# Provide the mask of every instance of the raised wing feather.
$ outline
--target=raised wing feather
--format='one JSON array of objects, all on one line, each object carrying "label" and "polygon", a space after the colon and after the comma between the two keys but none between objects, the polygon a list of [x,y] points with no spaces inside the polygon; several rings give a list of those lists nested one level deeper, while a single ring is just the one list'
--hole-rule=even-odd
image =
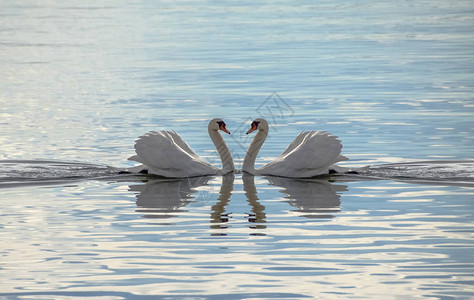
[{"label": "raised wing feather", "polygon": [[177,133],[166,131],[153,131],[142,136],[135,142],[135,150],[137,154],[129,158],[129,160],[139,161],[148,167],[148,172],[152,174],[168,177],[187,177],[216,174],[219,169],[202,160],[181,138]]},{"label": "raised wing feather", "polygon": [[191,155],[195,157],[199,157],[188,145],[175,131],[168,131],[174,142],[182,149]]},{"label": "raised wing feather", "polygon": [[281,156],[285,155],[289,153],[295,149],[296,147],[300,145],[303,140],[310,132],[311,131],[302,131],[302,132],[298,134],[296,138],[294,139],[292,143],[288,144],[290,145],[279,155]]},{"label": "raised wing feather", "polygon": [[310,177],[327,173],[330,167],[338,161],[347,160],[345,157],[340,155],[342,145],[339,139],[335,136],[329,133],[321,131],[309,131],[300,133],[285,151],[273,161],[265,165],[258,169],[259,173],[263,175],[272,175],[290,177]]}]

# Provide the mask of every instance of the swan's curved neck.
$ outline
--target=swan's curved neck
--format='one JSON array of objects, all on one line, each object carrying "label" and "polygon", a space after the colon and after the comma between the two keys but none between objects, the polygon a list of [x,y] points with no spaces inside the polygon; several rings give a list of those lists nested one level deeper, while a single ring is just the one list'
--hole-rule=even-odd
[{"label": "swan's curved neck", "polygon": [[268,134],[268,132],[264,130],[259,130],[258,132],[252,141],[247,152],[243,163],[242,170],[251,174],[255,174],[255,161],[259,151],[261,148]]},{"label": "swan's curved neck", "polygon": [[225,174],[234,171],[234,164],[231,153],[230,152],[221,134],[216,130],[209,130],[209,135],[217,150],[221,159],[222,165],[222,174]]}]

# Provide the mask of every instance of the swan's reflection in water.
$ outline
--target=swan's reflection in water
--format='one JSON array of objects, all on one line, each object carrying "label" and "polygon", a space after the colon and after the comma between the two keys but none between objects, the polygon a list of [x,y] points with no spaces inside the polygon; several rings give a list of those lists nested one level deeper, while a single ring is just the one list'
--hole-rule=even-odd
[{"label": "swan's reflection in water", "polygon": [[208,185],[208,182],[214,177],[210,176],[211,177],[198,177],[182,179],[156,179],[148,181],[144,184],[136,185],[130,185],[129,188],[130,191],[138,192],[136,198],[137,212],[144,213],[143,217],[148,218],[168,218],[176,216],[169,213],[172,212],[185,212],[186,210],[180,209],[193,201],[194,197],[193,194],[197,193],[197,188]]},{"label": "swan's reflection in water", "polygon": [[257,191],[255,184],[255,177],[252,175],[244,173],[242,176],[243,184],[243,188],[248,202],[251,207],[252,213],[249,214],[248,221],[256,224],[254,225],[248,226],[253,229],[265,229],[267,226],[261,223],[266,223],[266,219],[265,206],[260,203],[259,202]]},{"label": "swan's reflection in water", "polygon": [[[235,175],[233,174],[228,174],[223,176],[222,177],[222,182],[216,204],[211,207],[212,211],[210,217],[211,229],[224,229],[228,227],[227,222],[229,221],[230,213],[226,213],[226,207],[229,203],[233,191]],[[217,235],[216,233],[211,235]]]},{"label": "swan's reflection in water", "polygon": [[[196,193],[200,191],[204,193],[202,187],[209,186],[208,182],[216,177],[200,177],[181,179],[159,179],[151,180],[143,184],[129,186],[130,191],[137,192],[136,198],[137,212],[144,213],[143,218],[167,218],[176,217],[178,212],[187,212],[182,209],[197,197]],[[299,212],[302,217],[313,218],[332,218],[334,213],[340,211],[340,197],[339,192],[348,190],[346,185],[332,183],[326,179],[294,179],[270,176],[260,177],[268,180],[270,185],[282,188],[279,192],[283,194],[286,202],[297,209],[293,211]],[[228,223],[232,212],[227,212],[226,208],[230,202],[234,187],[235,174],[229,174],[221,177],[222,181],[215,204],[211,206],[210,219],[210,229],[225,229],[229,227]],[[255,229],[265,229],[267,221],[266,207],[262,204],[259,198],[254,176],[243,173],[242,177],[243,189],[248,203],[251,208],[251,213],[248,213],[247,221],[251,223],[250,228]]]},{"label": "swan's reflection in water", "polygon": [[340,211],[340,192],[347,191],[347,185],[335,184],[325,179],[296,179],[268,176],[263,177],[268,180],[271,185],[283,188],[280,192],[284,194],[287,201],[290,205],[298,209],[294,211],[305,213],[300,216],[310,218],[331,218],[333,217],[332,213]]}]

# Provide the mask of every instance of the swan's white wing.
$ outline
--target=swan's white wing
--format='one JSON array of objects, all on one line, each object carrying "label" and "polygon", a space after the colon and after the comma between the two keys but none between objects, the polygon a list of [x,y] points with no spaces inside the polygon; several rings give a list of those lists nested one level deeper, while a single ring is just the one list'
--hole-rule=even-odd
[{"label": "swan's white wing", "polygon": [[285,155],[289,153],[295,149],[296,147],[300,145],[303,140],[310,132],[311,131],[302,131],[301,133],[297,135],[297,136],[293,141],[293,142],[289,144],[289,146],[279,155],[281,156]]},{"label": "swan's white wing", "polygon": [[189,177],[203,175],[210,175],[218,173],[218,169],[203,160],[175,133],[167,131],[154,131],[139,137],[135,144],[135,150],[137,154],[128,159],[133,160],[145,164],[148,168],[149,173],[167,177]]},{"label": "swan's white wing", "polygon": [[263,175],[273,175],[289,177],[310,177],[327,173],[329,168],[335,163],[344,160],[348,159],[340,155],[342,145],[339,139],[330,133],[318,131],[310,131],[299,134],[286,150],[278,157],[273,161],[256,170]]},{"label": "swan's white wing", "polygon": [[199,157],[188,145],[175,131],[168,131],[169,134],[172,138],[175,143],[182,149],[191,155],[195,157]]}]

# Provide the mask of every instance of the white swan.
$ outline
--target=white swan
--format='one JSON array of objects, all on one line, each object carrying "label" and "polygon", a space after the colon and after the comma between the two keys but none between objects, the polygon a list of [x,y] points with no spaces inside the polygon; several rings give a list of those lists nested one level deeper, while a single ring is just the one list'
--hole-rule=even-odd
[{"label": "white swan", "polygon": [[313,131],[301,132],[287,148],[276,158],[272,161],[257,169],[254,166],[257,155],[265,140],[268,134],[269,128],[268,124],[263,118],[258,118],[253,121],[250,129],[247,134],[256,130],[259,130],[251,143],[244,159],[242,170],[253,175],[268,175],[297,178],[305,178],[328,173],[330,169],[342,170],[342,167],[332,166],[339,161],[349,160],[344,156],[340,155],[342,147],[340,140],[335,136],[327,132],[321,131]]},{"label": "white swan", "polygon": [[190,177],[206,175],[222,175],[234,171],[234,163],[230,152],[223,138],[217,130],[221,130],[229,134],[225,122],[218,118],[210,120],[208,127],[209,135],[219,154],[222,162],[222,170],[205,161],[197,155],[177,133],[173,131],[152,131],[138,138],[134,146],[136,154],[127,159],[142,163],[143,165],[128,169],[132,172],[139,172],[145,170],[149,173],[165,177],[178,178]]}]

